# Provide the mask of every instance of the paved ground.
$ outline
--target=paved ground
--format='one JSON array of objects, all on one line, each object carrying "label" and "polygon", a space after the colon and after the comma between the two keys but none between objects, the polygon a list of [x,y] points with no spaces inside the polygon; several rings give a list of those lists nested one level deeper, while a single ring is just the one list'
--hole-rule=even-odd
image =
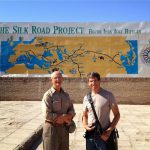
[{"label": "paved ground", "polygon": [[[26,140],[31,140],[32,135],[36,133],[35,131],[39,130],[40,126],[42,123],[41,106],[41,102],[19,101],[0,101],[0,150],[10,150],[17,149],[20,145],[24,144]],[[117,127],[120,135],[119,142],[119,150],[150,150],[150,105],[119,105],[121,116],[120,122]],[[77,125],[77,129],[74,133],[70,135],[70,149],[75,150],[79,149],[81,150],[85,150],[85,141],[83,137],[84,130],[82,126],[81,120],[82,106],[81,104],[74,104],[77,115],[74,119]],[[37,150],[42,150],[42,144],[40,144]]]}]

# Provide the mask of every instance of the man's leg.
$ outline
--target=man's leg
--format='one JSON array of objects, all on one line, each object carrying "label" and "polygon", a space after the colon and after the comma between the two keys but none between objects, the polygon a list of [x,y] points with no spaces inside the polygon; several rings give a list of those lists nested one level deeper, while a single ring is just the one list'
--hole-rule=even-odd
[{"label": "man's leg", "polygon": [[95,140],[94,139],[95,145],[97,150],[107,150],[106,146],[106,142],[99,138]]},{"label": "man's leg", "polygon": [[86,150],[96,150],[94,139],[90,138],[87,138],[86,141]]},{"label": "man's leg", "polygon": [[69,150],[69,132],[64,125],[63,127],[62,125],[61,132],[61,136],[60,134],[61,140],[61,145],[60,150]]},{"label": "man's leg", "polygon": [[43,129],[43,150],[58,150],[58,147],[59,145],[58,141],[59,137],[58,139],[57,129],[54,128],[57,128],[52,125],[48,123],[45,123]]}]

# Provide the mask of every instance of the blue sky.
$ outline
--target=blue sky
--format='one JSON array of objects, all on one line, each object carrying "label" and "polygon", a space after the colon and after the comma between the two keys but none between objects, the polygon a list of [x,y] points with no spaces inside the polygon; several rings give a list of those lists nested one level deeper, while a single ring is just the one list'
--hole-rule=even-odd
[{"label": "blue sky", "polygon": [[0,0],[0,22],[133,22],[146,21],[150,21],[150,0]]}]

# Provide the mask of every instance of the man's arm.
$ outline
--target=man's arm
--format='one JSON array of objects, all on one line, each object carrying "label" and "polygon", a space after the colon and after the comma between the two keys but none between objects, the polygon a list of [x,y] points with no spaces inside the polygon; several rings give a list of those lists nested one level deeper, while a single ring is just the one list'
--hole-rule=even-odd
[{"label": "man's arm", "polygon": [[120,118],[120,113],[118,107],[118,105],[117,104],[113,104],[111,108],[111,109],[113,113],[114,117],[109,128],[105,131],[104,132],[101,137],[105,142],[109,137],[111,133],[115,128]]},{"label": "man's arm", "polygon": [[120,114],[119,109],[117,104],[113,105],[112,105],[111,109],[113,113],[114,117],[110,126],[109,128],[112,132],[114,130],[120,118]]},{"label": "man's arm", "polygon": [[68,93],[67,96],[67,97],[69,101],[69,106],[68,110],[66,114],[63,114],[57,117],[55,120],[56,123],[61,123],[59,124],[66,123],[70,123],[74,116],[75,116],[75,112],[73,104],[71,100],[70,101],[70,97]]},{"label": "man's arm", "polygon": [[82,122],[85,129],[89,131],[93,130],[95,127],[96,126],[89,127],[88,124],[88,114],[87,110],[85,111],[83,111],[83,113]]},{"label": "man's arm", "polygon": [[70,123],[73,117],[73,115],[71,114],[64,114],[57,116],[54,121],[56,123],[61,124],[66,123]]},{"label": "man's arm", "polygon": [[42,102],[42,112],[45,120],[50,122],[54,122],[55,120],[58,116],[58,114],[52,112],[52,98],[48,92],[46,92],[43,97]]}]

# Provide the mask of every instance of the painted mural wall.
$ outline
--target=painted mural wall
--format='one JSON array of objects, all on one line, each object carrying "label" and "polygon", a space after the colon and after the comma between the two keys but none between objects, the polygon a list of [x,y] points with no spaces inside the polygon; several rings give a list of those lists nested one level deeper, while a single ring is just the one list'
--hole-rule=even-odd
[{"label": "painted mural wall", "polygon": [[67,77],[85,77],[88,73],[92,71],[96,71],[100,73],[102,77],[150,77],[150,23],[146,22],[141,22],[137,23],[0,23],[0,76],[11,75],[18,75],[22,76],[27,75],[41,75],[39,76],[51,74],[53,68],[59,68],[63,75]]}]

